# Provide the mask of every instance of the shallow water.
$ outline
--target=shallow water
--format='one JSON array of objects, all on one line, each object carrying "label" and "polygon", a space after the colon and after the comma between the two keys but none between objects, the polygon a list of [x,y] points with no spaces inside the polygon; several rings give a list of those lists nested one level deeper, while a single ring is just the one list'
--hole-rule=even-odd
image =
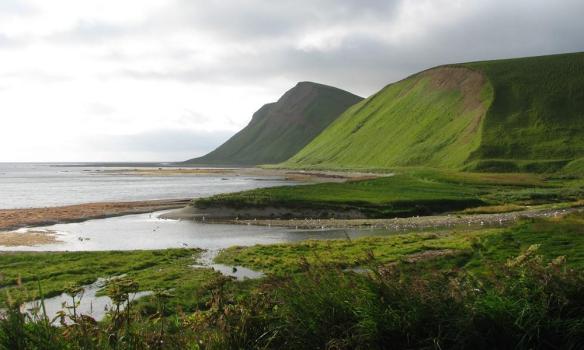
[{"label": "shallow water", "polygon": [[206,176],[194,174],[186,174],[171,176],[153,176],[112,173],[107,171],[127,168],[79,166],[52,164],[18,163],[0,163],[0,209],[48,207],[95,202],[130,201],[161,199],[178,199],[202,197],[220,193],[240,191],[254,188],[293,184],[278,177],[222,176]]},{"label": "shallow water", "polygon": [[[19,229],[15,232],[24,233],[31,231],[43,231],[54,232],[60,242],[34,246],[0,247],[0,251],[84,251],[129,250],[180,248],[202,248],[212,252],[233,246],[247,246],[259,244],[272,244],[294,242],[311,239],[350,239],[368,236],[383,236],[414,231],[469,230],[487,227],[479,225],[441,226],[432,227],[402,228],[396,229],[390,226],[386,228],[369,228],[323,229],[311,230],[264,226],[221,224],[208,224],[187,220],[172,220],[159,218],[160,215],[169,211],[159,211],[154,213],[138,214],[92,220],[76,223],[59,224],[41,227]],[[213,262],[207,261],[207,265]]]},{"label": "shallow water", "polygon": [[241,266],[232,266],[221,264],[214,263],[214,259],[220,251],[216,249],[209,249],[201,254],[201,256],[198,260],[198,264],[191,266],[194,268],[210,268],[220,273],[225,276],[235,277],[238,280],[253,279],[262,278],[265,274],[259,271],[257,271]]},{"label": "shallow water", "polygon": [[155,249],[196,247],[213,250],[221,249],[236,245],[245,246],[259,244],[269,244],[291,242],[309,239],[342,239],[348,236],[352,238],[374,234],[371,230],[299,230],[284,228],[246,225],[208,224],[186,220],[173,220],[161,219],[157,216],[168,211],[157,212],[91,220],[79,223],[60,224],[19,230],[19,232],[46,230],[55,232],[58,240],[63,241],[52,244],[34,246],[8,247],[0,246],[0,250],[11,251],[90,251]]},{"label": "shallow water", "polygon": [[[91,285],[83,286],[84,291],[80,298],[76,296],[76,301],[80,302],[76,307],[76,313],[85,315],[93,318],[98,321],[104,318],[108,310],[112,309],[112,300],[107,296],[96,296],[97,292],[102,289],[106,282],[106,279],[99,279]],[[64,293],[60,295],[51,298],[47,298],[43,301],[48,319],[53,320],[61,310],[67,310],[68,314],[73,314],[72,303],[72,298],[68,295]],[[23,304],[22,309],[32,316],[42,314],[40,300],[37,300]],[[130,302],[145,296],[153,294],[147,290],[130,294]],[[55,320],[54,323],[58,324],[60,320]]]}]

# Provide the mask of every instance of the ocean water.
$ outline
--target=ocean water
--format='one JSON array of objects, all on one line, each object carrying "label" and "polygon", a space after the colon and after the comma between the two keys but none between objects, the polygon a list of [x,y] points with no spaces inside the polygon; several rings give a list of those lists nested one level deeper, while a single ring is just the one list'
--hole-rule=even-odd
[{"label": "ocean water", "polygon": [[0,163],[0,209],[47,207],[95,202],[153,200],[154,199],[173,199],[196,198],[221,193],[241,191],[256,188],[293,184],[278,177],[225,176],[189,174],[169,176],[132,175],[108,172],[123,168],[90,166],[86,165],[35,163]]}]

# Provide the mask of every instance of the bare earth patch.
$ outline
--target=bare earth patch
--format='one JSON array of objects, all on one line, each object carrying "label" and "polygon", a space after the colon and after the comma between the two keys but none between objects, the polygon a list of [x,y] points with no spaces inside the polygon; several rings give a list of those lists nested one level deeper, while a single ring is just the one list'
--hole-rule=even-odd
[{"label": "bare earth patch", "polygon": [[25,232],[0,232],[0,246],[10,247],[21,246],[34,246],[38,245],[51,244],[60,242],[56,236],[55,232],[49,231],[29,231]]}]

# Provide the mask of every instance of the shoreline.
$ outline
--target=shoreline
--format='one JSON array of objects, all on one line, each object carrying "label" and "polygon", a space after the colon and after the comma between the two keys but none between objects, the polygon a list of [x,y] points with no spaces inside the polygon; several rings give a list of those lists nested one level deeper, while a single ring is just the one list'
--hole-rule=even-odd
[{"label": "shoreline", "polygon": [[[573,206],[534,208],[518,211],[482,214],[467,214],[457,213],[385,219],[371,219],[359,217],[337,218],[321,219],[308,216],[303,219],[296,218],[290,219],[281,219],[277,218],[271,219],[239,219],[234,216],[229,217],[212,215],[209,211],[199,211],[191,206],[180,209],[164,214],[161,218],[181,220],[191,220],[203,222],[210,224],[225,224],[248,225],[314,230],[319,229],[355,229],[360,228],[383,229],[398,231],[403,230],[411,230],[446,227],[504,225],[516,222],[522,219],[545,217],[561,217],[570,213],[584,211],[584,207],[578,203],[573,203]],[[224,213],[229,212],[229,208],[213,208],[218,212]],[[265,208],[266,212],[273,212],[273,208]]]},{"label": "shoreline", "polygon": [[53,225],[54,224],[81,222],[89,220],[119,216],[145,213],[169,209],[177,209],[186,206],[192,199],[166,199],[164,200],[130,201],[131,202],[108,202],[88,203],[54,207],[13,209],[0,209],[0,232],[4,233],[24,228]]},{"label": "shoreline", "polygon": [[311,170],[270,169],[260,168],[239,168],[235,167],[227,168],[209,168],[169,167],[130,167],[122,169],[102,169],[94,171],[96,173],[122,175],[145,176],[207,176],[224,177],[228,176],[267,177],[278,177],[285,181],[311,182],[315,183],[322,182],[341,182],[348,181],[372,179],[384,176],[390,176],[394,174],[390,173],[377,173],[353,171]]},{"label": "shoreline", "polygon": [[[47,207],[4,209],[0,209],[0,232],[4,233],[20,229],[64,223],[71,223],[110,217],[153,212],[162,210],[187,208],[193,197],[184,199],[168,199],[133,201],[94,202],[59,206]],[[100,170],[96,172],[123,175],[164,176],[196,175],[221,177],[226,176],[237,176],[280,177],[284,180],[295,181],[299,183],[341,182],[373,178],[384,176],[390,176],[390,174],[376,174],[360,172],[309,171],[253,168],[208,168],[170,167],[150,168],[133,167],[133,168]]]}]

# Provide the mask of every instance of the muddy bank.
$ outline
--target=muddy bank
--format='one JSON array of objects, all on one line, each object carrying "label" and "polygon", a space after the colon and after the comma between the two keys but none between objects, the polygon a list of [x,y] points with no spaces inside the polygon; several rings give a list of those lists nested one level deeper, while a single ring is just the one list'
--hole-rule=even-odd
[{"label": "muddy bank", "polygon": [[405,218],[383,219],[297,219],[285,220],[281,219],[267,220],[229,220],[229,223],[238,224],[247,224],[304,229],[325,229],[334,228],[338,229],[349,228],[358,228],[369,227],[379,229],[396,230],[394,231],[424,229],[442,227],[471,226],[498,225],[509,224],[524,218],[551,217],[560,217],[572,212],[584,210],[584,208],[551,209],[537,209],[504,213],[494,214],[448,215],[420,216]]},{"label": "muddy bank", "polygon": [[[306,217],[302,219],[278,219],[291,214],[289,209],[281,208],[246,209],[239,210],[231,208],[198,209],[191,206],[174,211],[161,216],[170,219],[180,219],[200,221],[211,223],[268,226],[310,230],[319,229],[372,228],[398,231],[424,229],[442,227],[495,225],[509,224],[524,218],[549,217],[558,217],[572,212],[584,210],[582,206],[561,209],[539,208],[504,213],[484,214],[455,214],[386,219],[370,219],[364,218],[362,213],[349,211],[335,214],[335,218],[325,219],[314,219],[321,216],[322,212],[314,210],[294,211],[294,217]],[[273,219],[249,219],[255,215],[259,218],[269,216],[276,217]]]},{"label": "muddy bank", "polygon": [[179,208],[183,207],[189,203],[191,199],[182,199],[180,200],[161,200],[126,202],[115,202],[93,203],[55,207],[39,208],[13,209],[0,209],[0,231],[9,231],[24,227],[43,226],[60,223],[78,222],[93,219],[124,215],[144,213],[162,210]]},{"label": "muddy bank", "polygon": [[27,246],[34,246],[47,244],[51,244],[60,242],[55,232],[51,231],[43,230],[37,230],[39,231],[15,232],[0,232],[0,246],[8,247]]},{"label": "muddy bank", "polygon": [[207,208],[197,208],[190,205],[183,208],[166,213],[159,217],[166,219],[206,221],[210,222],[225,223],[246,223],[253,219],[253,224],[260,222],[278,221],[280,219],[272,220],[257,220],[254,218],[271,218],[294,217],[329,217],[333,216],[342,219],[365,219],[365,215],[360,210],[346,210],[342,211],[326,210],[321,210],[306,208],[269,207],[257,208],[252,207],[244,208],[237,208],[222,206]]}]

